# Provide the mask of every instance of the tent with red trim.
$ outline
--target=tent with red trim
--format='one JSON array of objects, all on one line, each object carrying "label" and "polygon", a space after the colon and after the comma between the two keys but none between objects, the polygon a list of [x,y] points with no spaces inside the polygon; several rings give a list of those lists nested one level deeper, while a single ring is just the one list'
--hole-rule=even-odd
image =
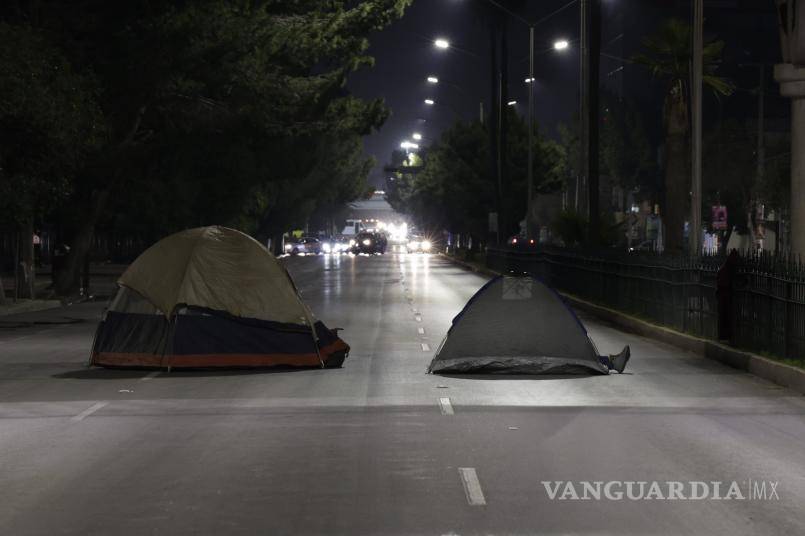
[{"label": "tent with red trim", "polygon": [[348,354],[349,346],[314,316],[302,301],[287,271],[259,242],[239,231],[223,227],[213,226],[186,230],[160,240],[137,258],[118,280],[119,289],[97,330],[90,360],[90,365],[153,367],[260,367],[275,366],[312,367],[340,367]]}]

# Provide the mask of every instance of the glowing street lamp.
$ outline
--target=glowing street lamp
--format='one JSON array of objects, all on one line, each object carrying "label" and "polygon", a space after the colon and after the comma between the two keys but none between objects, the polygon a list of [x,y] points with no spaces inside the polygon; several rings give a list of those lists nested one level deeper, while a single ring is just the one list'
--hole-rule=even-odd
[{"label": "glowing street lamp", "polygon": [[447,49],[451,46],[448,40],[443,38],[438,38],[434,40],[434,45],[436,48],[443,49]]},{"label": "glowing street lamp", "polygon": [[434,105],[435,103],[435,101],[431,99],[425,99],[424,102],[427,105]]},{"label": "glowing street lamp", "polygon": [[413,149],[419,149],[419,145],[415,143],[413,143],[407,140],[404,140],[400,145],[401,148],[406,150]]},{"label": "glowing street lamp", "polygon": [[432,84],[436,84],[440,81],[439,80],[436,76],[428,76],[427,78],[427,82]]},{"label": "glowing street lamp", "polygon": [[507,104],[509,106],[513,106],[517,104],[517,101],[515,100],[510,100],[512,101],[508,101]]},{"label": "glowing street lamp", "polygon": [[535,81],[535,79],[530,77],[524,80],[525,83],[531,83]]},{"label": "glowing street lamp", "polygon": [[419,141],[422,140],[422,135],[419,133],[416,132],[412,134],[412,138],[415,140]]},{"label": "glowing street lamp", "polygon": [[561,39],[554,42],[553,47],[555,50],[560,51],[566,50],[569,46],[569,42],[565,39]]}]

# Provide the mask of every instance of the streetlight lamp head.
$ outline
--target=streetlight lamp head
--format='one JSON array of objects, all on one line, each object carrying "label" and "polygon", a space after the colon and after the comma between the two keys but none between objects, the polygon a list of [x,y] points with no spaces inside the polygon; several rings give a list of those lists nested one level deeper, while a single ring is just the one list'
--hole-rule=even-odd
[{"label": "streetlight lamp head", "polygon": [[527,78],[523,81],[528,84],[533,82],[536,80],[533,78]]},{"label": "streetlight lamp head", "polygon": [[412,136],[413,139],[418,141],[422,139],[422,135],[419,133],[414,132]]},{"label": "streetlight lamp head", "polygon": [[428,76],[427,78],[427,82],[433,84],[437,84],[439,81],[437,77],[435,76]]},{"label": "streetlight lamp head", "polygon": [[451,46],[448,40],[443,38],[438,38],[434,40],[434,46],[440,49],[447,49]]},{"label": "streetlight lamp head", "polygon": [[509,106],[513,106],[517,104],[517,101],[515,100],[510,100],[512,101],[508,101],[507,104]]},{"label": "streetlight lamp head", "polygon": [[567,49],[569,47],[569,43],[566,39],[561,39],[554,42],[553,47],[555,50],[560,51]]},{"label": "streetlight lamp head", "polygon": [[425,98],[424,103],[428,105],[432,105],[435,104],[435,101],[431,99],[426,99]]}]

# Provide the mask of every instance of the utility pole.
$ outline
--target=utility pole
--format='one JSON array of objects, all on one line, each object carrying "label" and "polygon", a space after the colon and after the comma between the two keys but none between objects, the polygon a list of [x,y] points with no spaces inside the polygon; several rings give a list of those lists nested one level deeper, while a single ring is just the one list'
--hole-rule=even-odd
[{"label": "utility pole", "polygon": [[758,101],[757,138],[757,185],[761,184],[765,174],[765,145],[764,141],[765,133],[764,117],[765,83],[765,67],[763,63],[759,63]]},{"label": "utility pole", "polygon": [[578,209],[580,213],[585,213],[588,209],[587,197],[589,170],[589,102],[588,98],[589,62],[589,36],[588,32],[589,20],[589,0],[581,0],[580,5],[580,91],[579,118],[579,156],[580,160],[579,179],[577,186],[577,194],[579,198]]},{"label": "utility pole", "polygon": [[790,252],[795,255],[805,256],[805,184],[805,0],[776,0],[779,23],[783,63],[774,66],[774,75],[780,86],[780,94],[791,99],[791,190],[790,213]]},{"label": "utility pole", "polygon": [[496,226],[495,231],[497,244],[501,245],[501,225],[500,216],[502,204],[502,197],[500,189],[498,158],[498,149],[499,145],[498,134],[499,113],[500,107],[499,74],[497,57],[498,53],[498,29],[495,21],[490,21],[489,25],[490,37],[490,118],[488,131],[489,135],[490,167],[490,175],[494,179],[496,199]]},{"label": "utility pole", "polygon": [[534,88],[535,84],[534,75],[534,25],[529,26],[529,72],[528,117],[528,141],[527,200],[526,227],[526,238],[532,238],[534,234],[533,223],[533,151],[534,135],[533,131],[534,125]]},{"label": "utility pole", "polygon": [[599,172],[599,89],[601,38],[601,0],[590,0],[590,4],[588,56],[588,113],[588,141],[589,145],[588,154],[588,190],[589,233],[588,240],[591,246],[598,246],[600,241]]},{"label": "utility pole", "polygon": [[498,144],[498,180],[501,199],[501,204],[499,216],[499,224],[503,239],[506,240],[509,232],[509,215],[505,205],[506,193],[508,186],[508,169],[506,155],[508,147],[508,105],[508,72],[509,68],[508,47],[508,24],[506,18],[502,18],[500,23],[501,35],[500,47],[501,55],[499,63],[499,81],[500,79],[498,110],[499,123]]},{"label": "utility pole", "polygon": [[582,204],[587,213],[588,223],[587,244],[593,246],[598,245],[600,236],[599,193],[599,101],[598,97],[601,33],[601,7],[600,0],[581,0],[581,98],[580,111],[581,131],[580,136],[581,158],[581,188],[586,190],[586,198]]},{"label": "utility pole", "polygon": [[691,206],[691,214],[689,230],[689,254],[694,257],[701,255],[701,204],[702,128],[702,57],[703,35],[703,0],[694,0],[693,7],[693,30],[691,99],[692,132],[691,161],[692,165]]}]

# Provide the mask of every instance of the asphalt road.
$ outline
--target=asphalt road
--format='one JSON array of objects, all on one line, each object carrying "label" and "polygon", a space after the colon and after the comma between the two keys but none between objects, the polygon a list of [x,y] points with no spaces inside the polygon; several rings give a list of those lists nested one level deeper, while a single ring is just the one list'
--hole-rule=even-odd
[{"label": "asphalt road", "polygon": [[[805,399],[786,389],[662,344],[582,318],[601,352],[615,352],[630,343],[633,357],[625,375],[569,377],[449,377],[426,375],[425,368],[454,316],[485,280],[435,256],[390,254],[382,257],[305,257],[286,260],[305,300],[330,327],[340,327],[353,350],[342,370],[185,372],[116,371],[84,368],[101,304],[88,304],[0,321],[0,535],[250,534],[430,534],[805,534]],[[689,481],[722,482],[722,497],[734,480],[746,498],[712,499],[690,500],[581,500],[550,498],[543,481],[573,481],[580,494],[584,481],[620,484],[625,481],[682,482],[688,495]],[[766,500],[749,497],[750,481],[767,481]]]}]

